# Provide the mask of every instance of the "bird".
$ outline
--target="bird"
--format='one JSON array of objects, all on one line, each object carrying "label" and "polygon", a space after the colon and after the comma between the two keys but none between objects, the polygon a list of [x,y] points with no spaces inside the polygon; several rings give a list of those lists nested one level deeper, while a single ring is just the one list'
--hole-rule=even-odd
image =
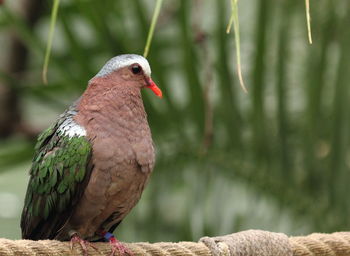
[{"label": "bird", "polygon": [[86,250],[87,245],[94,241],[105,240],[110,242],[112,246],[112,254],[117,250],[123,253],[131,253],[114,237],[113,232],[123,219],[138,202],[153,170],[155,163],[155,150],[151,133],[141,95],[141,88],[151,89],[157,97],[162,97],[162,92],[151,78],[151,69],[149,63],[144,57],[134,54],[123,54],[110,59],[94,77],[88,81],[87,87],[79,99],[74,102],[50,127],[38,136],[34,155],[29,173],[29,179],[21,219],[22,238],[31,240],[52,239],[74,243],[78,243]]}]

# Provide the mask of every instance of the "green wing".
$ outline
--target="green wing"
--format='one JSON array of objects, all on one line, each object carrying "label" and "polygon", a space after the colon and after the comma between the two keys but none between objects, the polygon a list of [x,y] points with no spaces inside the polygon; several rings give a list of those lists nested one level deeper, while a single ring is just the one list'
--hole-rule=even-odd
[{"label": "green wing", "polygon": [[40,135],[36,147],[36,152],[30,172],[30,177],[21,220],[22,237],[26,239],[31,239],[35,240],[42,239],[53,239],[59,230],[68,219],[73,211],[76,204],[81,197],[91,174],[92,166],[90,166],[91,150],[91,144],[85,136],[78,136],[68,137],[63,131],[58,131],[59,123],[55,126],[51,127]]}]

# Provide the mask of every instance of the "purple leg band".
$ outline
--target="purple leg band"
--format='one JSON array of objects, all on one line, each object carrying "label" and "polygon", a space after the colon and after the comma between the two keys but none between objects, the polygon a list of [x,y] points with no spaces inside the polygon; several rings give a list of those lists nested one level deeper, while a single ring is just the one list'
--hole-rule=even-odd
[{"label": "purple leg band", "polygon": [[106,234],[104,236],[105,239],[109,241],[113,236],[114,238],[114,235],[112,233],[108,232],[106,232]]}]

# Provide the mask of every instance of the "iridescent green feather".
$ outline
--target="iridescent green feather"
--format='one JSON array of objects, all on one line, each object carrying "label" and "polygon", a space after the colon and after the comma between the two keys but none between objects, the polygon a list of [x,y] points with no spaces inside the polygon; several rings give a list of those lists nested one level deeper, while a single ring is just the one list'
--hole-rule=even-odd
[{"label": "iridescent green feather", "polygon": [[[83,136],[75,136],[71,137],[62,135],[62,133],[57,131],[57,127],[59,127],[60,121],[56,125],[51,127],[45,131],[38,137],[38,141],[36,147],[37,152],[33,159],[33,163],[30,172],[31,175],[25,200],[25,205],[21,222],[22,230],[28,228],[27,225],[32,225],[34,219],[46,219],[51,216],[64,211],[71,207],[74,200],[77,200],[78,193],[77,188],[91,172],[88,168],[88,164],[91,154],[91,145],[87,138]],[[37,227],[31,227],[32,230]],[[80,186],[80,190],[84,187]]]}]

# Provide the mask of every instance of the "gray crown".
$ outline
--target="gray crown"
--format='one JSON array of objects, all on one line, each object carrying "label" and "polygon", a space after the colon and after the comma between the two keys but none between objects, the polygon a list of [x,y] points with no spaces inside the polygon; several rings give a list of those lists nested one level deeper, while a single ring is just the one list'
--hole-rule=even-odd
[{"label": "gray crown", "polygon": [[114,57],[107,62],[102,68],[95,76],[96,77],[102,77],[111,73],[121,68],[128,66],[132,64],[137,63],[141,66],[144,72],[147,76],[151,76],[151,70],[148,61],[143,57],[139,55],[133,54],[125,54]]}]

